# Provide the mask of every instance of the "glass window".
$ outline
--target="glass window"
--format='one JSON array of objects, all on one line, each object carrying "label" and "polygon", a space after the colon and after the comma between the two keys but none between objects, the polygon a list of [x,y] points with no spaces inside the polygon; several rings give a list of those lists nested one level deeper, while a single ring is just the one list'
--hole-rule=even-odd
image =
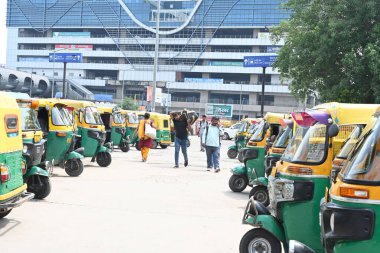
[{"label": "glass window", "polygon": [[113,115],[113,119],[115,124],[122,124],[124,123],[121,113],[114,113]]},{"label": "glass window", "polygon": [[357,143],[362,132],[363,126],[356,126],[354,130],[340,151],[337,156],[339,158],[346,159],[355,146],[356,142]]},{"label": "glass window", "polygon": [[239,132],[246,132],[248,124],[248,122],[242,122],[241,126],[240,127]]},{"label": "glass window", "polygon": [[25,107],[23,107],[20,103],[19,105],[21,109],[21,128],[23,131],[34,130],[40,130],[41,128],[39,123],[37,117],[35,110],[29,107],[31,105],[29,104],[25,105]]},{"label": "glass window", "polygon": [[52,121],[53,125],[59,126],[63,126],[70,125],[63,111],[60,111],[60,110],[57,106],[53,107],[51,113],[52,117]]},{"label": "glass window", "polygon": [[164,124],[164,128],[168,128],[169,126],[169,120],[164,120],[163,122]]},{"label": "glass window", "polygon": [[6,115],[5,118],[6,123],[7,127],[7,129],[12,130],[13,130],[17,129],[18,123],[18,119],[16,115]]},{"label": "glass window", "polygon": [[129,113],[128,116],[128,122],[131,124],[138,124],[139,122],[139,118],[137,114],[135,113]]},{"label": "glass window", "polygon": [[250,141],[262,141],[265,135],[266,127],[266,123],[263,119],[256,127],[255,126],[254,133],[251,138]]},{"label": "glass window", "polygon": [[103,123],[101,119],[100,115],[96,108],[97,107],[86,107],[85,110],[85,122],[88,124],[102,125]]},{"label": "glass window", "polygon": [[287,126],[285,130],[283,130],[281,134],[279,134],[273,145],[273,147],[278,148],[286,148],[288,144],[290,139],[291,139],[293,135],[293,131],[292,127]]}]

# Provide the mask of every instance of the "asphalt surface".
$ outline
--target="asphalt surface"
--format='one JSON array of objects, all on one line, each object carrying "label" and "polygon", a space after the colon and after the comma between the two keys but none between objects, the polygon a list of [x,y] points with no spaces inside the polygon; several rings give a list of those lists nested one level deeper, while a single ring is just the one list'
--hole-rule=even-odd
[{"label": "asphalt surface", "polygon": [[45,200],[39,201],[33,200],[14,210],[5,218],[0,221],[0,238],[1,252],[14,253],[22,252],[55,253],[65,252],[96,253],[100,252],[149,253],[237,253],[241,236],[251,228],[240,223],[248,197],[248,189],[242,193],[232,193],[227,185],[230,174],[230,168],[238,164],[237,160],[228,159],[226,153],[231,141],[223,141],[221,153],[221,173],[206,172],[206,154],[199,151],[199,138],[193,137],[189,150],[190,164],[186,169],[181,156],[181,164],[179,169],[174,169],[174,147],[152,150],[147,164],[141,162],[140,153],[133,148],[126,154],[116,149],[112,155],[113,161],[109,168],[102,168],[85,158],[85,170],[79,178],[68,177],[62,169],[55,167],[52,179],[52,192]]}]

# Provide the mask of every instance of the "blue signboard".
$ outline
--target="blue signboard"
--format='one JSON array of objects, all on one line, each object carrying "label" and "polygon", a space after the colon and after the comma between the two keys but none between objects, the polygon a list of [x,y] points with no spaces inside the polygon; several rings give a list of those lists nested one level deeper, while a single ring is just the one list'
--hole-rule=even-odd
[{"label": "blue signboard", "polygon": [[58,62],[77,63],[81,63],[82,61],[82,54],[80,53],[49,53],[49,62]]},{"label": "blue signboard", "polygon": [[94,100],[99,101],[112,101],[113,99],[113,95],[103,94],[94,94]]},{"label": "blue signboard", "polygon": [[271,55],[267,56],[245,56],[244,59],[244,67],[270,67],[275,61],[278,56],[276,55]]}]

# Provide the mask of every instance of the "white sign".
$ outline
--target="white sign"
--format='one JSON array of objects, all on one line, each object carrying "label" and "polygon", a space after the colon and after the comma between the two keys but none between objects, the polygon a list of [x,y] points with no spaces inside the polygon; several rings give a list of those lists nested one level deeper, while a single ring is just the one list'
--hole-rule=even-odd
[{"label": "white sign", "polygon": [[161,102],[162,106],[169,107],[171,106],[171,94],[163,93],[162,94],[162,100]]},{"label": "white sign", "polygon": [[162,102],[162,88],[156,88],[156,93],[155,102],[161,104]]}]

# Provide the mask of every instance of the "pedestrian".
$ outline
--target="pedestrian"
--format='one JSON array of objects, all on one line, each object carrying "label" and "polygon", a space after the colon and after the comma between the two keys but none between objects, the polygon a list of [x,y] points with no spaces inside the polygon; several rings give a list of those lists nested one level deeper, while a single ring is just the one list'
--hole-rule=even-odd
[{"label": "pedestrian", "polygon": [[207,160],[207,169],[208,171],[214,168],[214,172],[216,173],[220,171],[220,161],[219,163],[220,155],[220,138],[223,134],[223,132],[221,128],[220,129],[219,118],[214,116],[211,120],[211,125],[207,126],[202,136],[202,141],[204,144],[206,150]]},{"label": "pedestrian", "polygon": [[206,115],[202,115],[202,119],[199,123],[198,125],[197,132],[198,137],[200,137],[200,142],[201,150],[199,151],[204,152],[205,150],[202,140],[202,137],[203,133],[206,128],[207,125],[208,127],[208,123],[206,119]]},{"label": "pedestrian", "polygon": [[175,133],[175,164],[174,168],[179,168],[179,151],[181,150],[183,155],[184,161],[184,166],[187,167],[189,162],[187,152],[188,132],[192,133],[192,128],[190,124],[189,124],[185,115],[183,114],[176,113],[172,113],[171,115],[174,127]]},{"label": "pedestrian", "polygon": [[152,128],[156,128],[154,125],[152,120],[150,120],[150,114],[145,112],[144,117],[144,118],[140,120],[137,130],[139,140],[138,144],[140,149],[142,158],[142,162],[146,162],[147,161],[149,152],[152,147],[153,141],[149,136],[145,135],[145,130],[146,124],[150,125]]}]

